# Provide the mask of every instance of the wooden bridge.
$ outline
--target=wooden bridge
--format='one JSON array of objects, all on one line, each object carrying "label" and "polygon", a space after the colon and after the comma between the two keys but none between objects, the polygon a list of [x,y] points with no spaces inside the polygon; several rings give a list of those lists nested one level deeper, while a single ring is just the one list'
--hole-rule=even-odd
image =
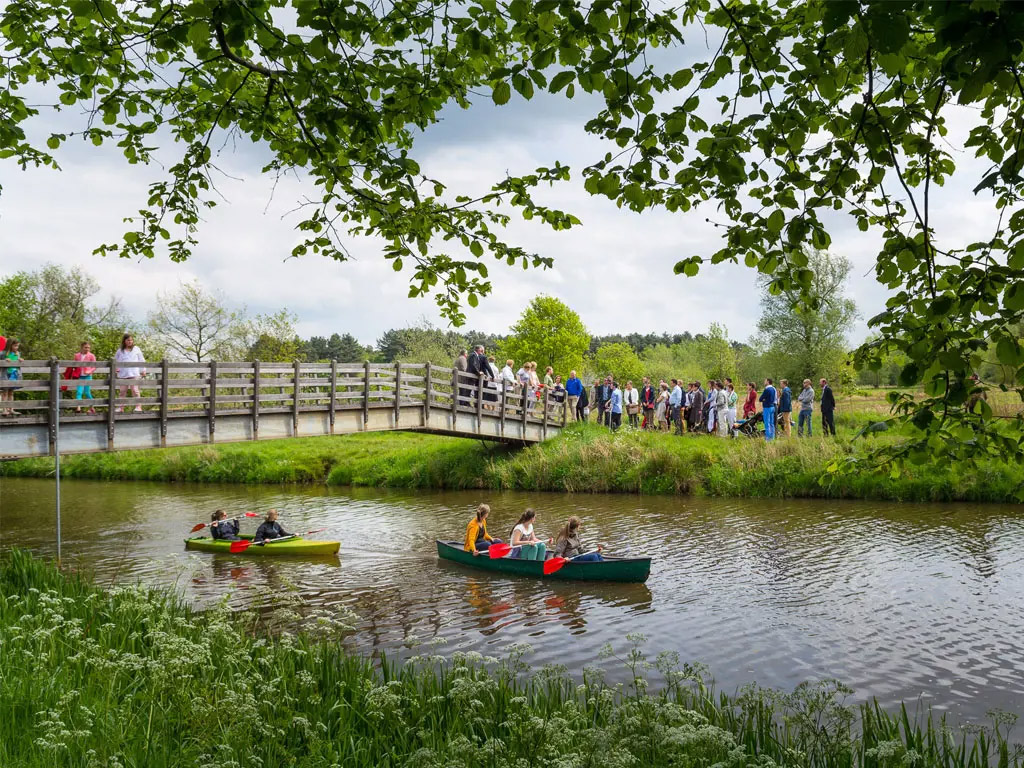
[{"label": "wooden bridge", "polygon": [[[9,365],[21,366],[22,381],[0,380],[0,390],[17,387],[14,401],[0,402],[0,457],[15,458],[70,453],[80,453],[395,430],[425,432],[526,445],[553,437],[570,418],[566,401],[545,390],[541,395],[458,371],[428,364],[205,362],[116,363],[112,361],[97,361],[92,380],[63,378],[65,370],[82,364],[71,360],[0,362],[0,374]],[[94,399],[75,400],[77,386],[90,386]],[[116,378],[137,370],[139,378]]]}]

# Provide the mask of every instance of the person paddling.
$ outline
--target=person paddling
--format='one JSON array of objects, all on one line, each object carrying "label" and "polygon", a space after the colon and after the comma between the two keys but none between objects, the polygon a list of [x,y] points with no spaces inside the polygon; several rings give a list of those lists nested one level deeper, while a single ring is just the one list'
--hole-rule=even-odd
[{"label": "person paddling", "polygon": [[598,543],[596,552],[585,553],[579,534],[582,529],[580,517],[571,516],[564,527],[559,532],[555,541],[555,556],[573,560],[577,562],[603,562],[604,558],[601,554],[603,547]]},{"label": "person paddling", "polygon": [[270,509],[267,514],[264,522],[260,525],[255,534],[253,541],[257,544],[267,540],[291,536],[292,534],[287,533],[277,521],[278,514],[276,509]]},{"label": "person paddling", "polygon": [[239,531],[239,523],[237,518],[228,520],[226,514],[223,510],[216,510],[211,516],[210,531],[213,539],[231,541],[236,541],[240,540],[238,535]]},{"label": "person paddling", "polygon": [[546,544],[535,535],[533,525],[536,515],[535,511],[531,508],[527,508],[517,522],[512,530],[510,538],[513,549],[508,557],[529,560],[544,560],[546,553]]},{"label": "person paddling", "polygon": [[477,508],[474,518],[468,522],[464,549],[476,556],[488,550],[492,544],[498,544],[502,543],[500,539],[495,539],[488,534],[486,527],[486,520],[490,511],[489,504],[480,504]]}]

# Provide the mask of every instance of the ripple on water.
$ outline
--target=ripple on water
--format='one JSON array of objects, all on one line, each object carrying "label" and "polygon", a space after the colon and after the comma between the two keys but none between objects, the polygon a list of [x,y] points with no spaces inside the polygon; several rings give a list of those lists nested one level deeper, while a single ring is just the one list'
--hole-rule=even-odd
[{"label": "ripple on water", "polygon": [[[675,650],[683,661],[704,661],[726,691],[751,681],[790,689],[802,680],[835,677],[889,705],[899,699],[923,702],[963,718],[980,719],[992,707],[1021,712],[1024,693],[1024,523],[1018,507],[531,494],[485,494],[492,507],[491,533],[503,538],[524,506],[539,510],[538,531],[550,535],[570,513],[584,518],[585,541],[606,543],[610,552],[654,554],[651,578],[646,585],[582,584],[492,576],[436,559],[434,538],[459,538],[481,493],[428,493],[64,482],[63,497],[64,556],[107,581],[175,584],[200,606],[230,595],[234,605],[246,606],[265,599],[266,592],[296,589],[310,607],[358,614],[358,629],[349,642],[355,650],[400,656],[424,650],[416,643],[440,638],[444,653],[473,650],[498,655],[513,642],[530,642],[533,664],[560,663],[574,669],[597,662],[603,645],[623,651],[628,633],[643,633],[648,651]],[[323,536],[342,540],[340,561],[274,561],[183,553],[181,539],[216,507],[233,513],[276,506],[291,529],[327,528]],[[52,532],[38,521],[52,516],[51,486],[43,481],[5,479],[0,491],[2,545],[50,550]]]}]

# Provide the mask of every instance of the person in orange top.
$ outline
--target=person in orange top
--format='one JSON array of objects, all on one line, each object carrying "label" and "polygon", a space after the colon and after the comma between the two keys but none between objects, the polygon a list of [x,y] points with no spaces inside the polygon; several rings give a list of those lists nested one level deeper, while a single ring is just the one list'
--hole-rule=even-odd
[{"label": "person in orange top", "polygon": [[464,547],[465,551],[471,552],[475,556],[487,551],[492,544],[501,543],[501,539],[496,539],[487,534],[486,520],[491,508],[486,504],[479,504],[475,516],[467,525],[466,537]]}]

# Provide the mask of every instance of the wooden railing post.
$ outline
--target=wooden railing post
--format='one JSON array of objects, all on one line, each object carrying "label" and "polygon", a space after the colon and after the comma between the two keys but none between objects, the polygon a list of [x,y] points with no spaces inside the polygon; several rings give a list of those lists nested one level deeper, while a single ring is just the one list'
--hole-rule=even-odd
[{"label": "wooden railing post", "polygon": [[542,433],[542,440],[546,440],[548,419],[549,395],[549,390],[546,386],[544,389],[543,404]]},{"label": "wooden railing post", "polygon": [[253,364],[253,391],[252,418],[253,440],[258,439],[259,423],[260,393],[261,378],[260,369],[260,360],[255,360]]},{"label": "wooden railing post", "polygon": [[57,432],[59,421],[59,414],[58,401],[60,393],[60,370],[58,364],[57,358],[51,357],[49,361],[50,372],[49,413],[49,450],[48,455],[55,455],[57,446]]},{"label": "wooden railing post", "polygon": [[363,406],[363,417],[364,427],[368,425],[369,417],[370,385],[370,363],[368,359],[364,363],[364,383]]},{"label": "wooden railing post", "polygon": [[526,437],[528,413],[528,401],[529,385],[523,385],[522,405],[521,422],[522,422],[521,429],[521,438],[525,441]]},{"label": "wooden railing post", "polygon": [[483,389],[484,377],[482,372],[478,372],[477,390],[476,395],[477,400],[476,404],[477,430],[478,435],[482,430],[482,419],[483,397]]},{"label": "wooden railing post", "polygon": [[300,399],[300,362],[295,360],[293,366],[293,401],[292,408],[293,436],[298,434],[299,407]]},{"label": "wooden railing post", "polygon": [[394,410],[394,425],[396,429],[399,425],[401,397],[401,365],[400,361],[395,361]]},{"label": "wooden railing post", "polygon": [[500,386],[501,390],[500,411],[500,433],[503,438],[505,432],[505,425],[507,401],[507,381],[501,380]]},{"label": "wooden railing post", "polygon": [[169,378],[169,368],[166,358],[161,361],[160,402],[160,438],[162,447],[166,447],[166,443],[168,420]]},{"label": "wooden railing post", "polygon": [[114,445],[117,389],[117,369],[115,360],[111,359],[109,362],[108,385],[109,383],[108,400],[107,429],[107,450],[112,452]]},{"label": "wooden railing post", "polygon": [[217,362],[212,360],[209,364],[209,388],[208,411],[208,441],[213,443],[215,428],[216,404],[217,372]]},{"label": "wooden railing post", "polygon": [[332,436],[335,428],[336,406],[337,369],[337,360],[332,358],[331,363],[330,383],[329,406],[329,431]]},{"label": "wooden railing post", "polygon": [[562,410],[562,425],[563,429],[567,424],[568,420],[568,394],[563,389],[562,394],[562,403],[563,407]]},{"label": "wooden railing post", "polygon": [[451,407],[452,411],[452,426],[453,431],[456,427],[457,417],[459,378],[459,370],[457,367],[453,367],[452,372],[452,403]]},{"label": "wooden railing post", "polygon": [[425,363],[425,394],[424,419],[424,426],[429,426],[430,415],[432,395],[431,368],[431,364],[429,361]]}]

